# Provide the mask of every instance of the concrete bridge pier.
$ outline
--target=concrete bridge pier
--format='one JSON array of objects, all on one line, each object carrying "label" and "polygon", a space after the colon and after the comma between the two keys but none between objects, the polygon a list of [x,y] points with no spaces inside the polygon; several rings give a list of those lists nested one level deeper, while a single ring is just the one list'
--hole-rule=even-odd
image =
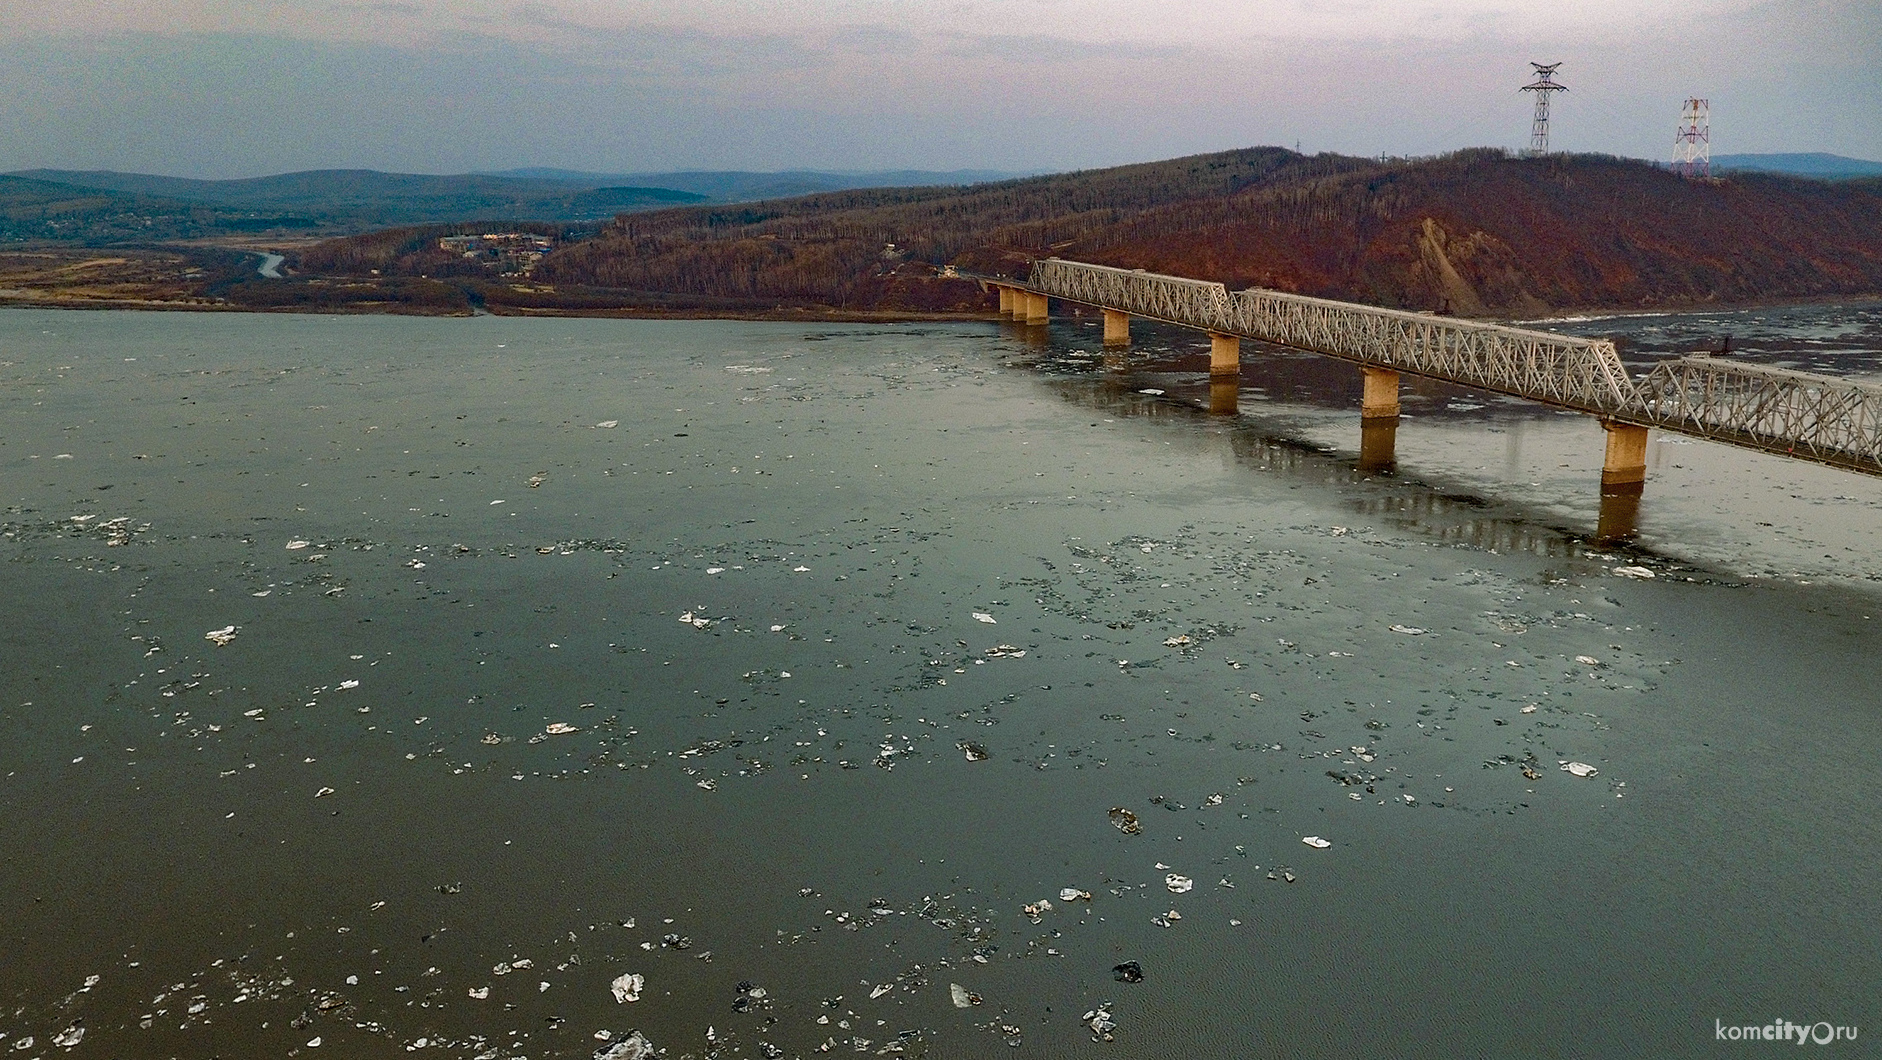
[{"label": "concrete bridge pier", "polygon": [[1362,408],[1359,470],[1366,472],[1389,472],[1395,468],[1395,442],[1400,413],[1399,390],[1399,374],[1394,371],[1362,365]]},{"label": "concrete bridge pier", "polygon": [[1223,376],[1238,378],[1240,373],[1239,360],[1240,339],[1235,336],[1212,333],[1210,373],[1212,379]]},{"label": "concrete bridge pier", "polygon": [[1399,372],[1368,366],[1362,366],[1363,391],[1362,396],[1362,420],[1390,419],[1396,421],[1400,414]]},{"label": "concrete bridge pier", "polygon": [[1047,295],[1030,292],[1016,292],[1018,298],[1023,299],[1024,304],[1022,316],[1027,325],[1044,325],[1049,323],[1049,307]]},{"label": "concrete bridge pier", "polygon": [[1130,316],[1124,312],[1108,309],[1103,309],[1103,343],[1107,346],[1128,346],[1130,342]]},{"label": "concrete bridge pier", "polygon": [[1637,496],[1643,492],[1646,473],[1646,451],[1649,431],[1646,427],[1605,420],[1600,422],[1606,433],[1606,449],[1600,489],[1603,496]]},{"label": "concrete bridge pier", "polygon": [[1011,317],[1014,313],[1016,292],[1010,287],[996,285],[995,289],[998,295],[999,311],[1001,315]]}]

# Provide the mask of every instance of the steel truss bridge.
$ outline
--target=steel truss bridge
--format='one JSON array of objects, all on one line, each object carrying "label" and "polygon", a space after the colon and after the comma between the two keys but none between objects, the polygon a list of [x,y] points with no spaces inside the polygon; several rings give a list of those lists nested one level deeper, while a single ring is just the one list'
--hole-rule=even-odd
[{"label": "steel truss bridge", "polygon": [[[1421,376],[1588,413],[1612,427],[1654,428],[1882,476],[1882,387],[1816,374],[1697,355],[1662,360],[1644,375],[1631,378],[1610,342],[1256,289],[1232,292],[1219,283],[1049,258],[1035,262],[1027,282],[988,279],[997,286],[1238,338],[1247,338],[1336,357],[1373,369]],[[1042,300],[1034,320],[1045,317]]]}]

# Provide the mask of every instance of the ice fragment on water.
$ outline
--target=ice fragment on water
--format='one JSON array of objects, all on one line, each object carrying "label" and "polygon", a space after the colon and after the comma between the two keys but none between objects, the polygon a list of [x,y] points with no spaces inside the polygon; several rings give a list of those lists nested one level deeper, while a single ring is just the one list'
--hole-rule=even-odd
[{"label": "ice fragment on water", "polygon": [[1654,572],[1646,567],[1638,566],[1621,566],[1613,569],[1612,573],[1617,576],[1641,579],[1650,579],[1655,577]]},{"label": "ice fragment on water", "polygon": [[638,1001],[644,986],[644,977],[639,974],[624,974],[611,982],[611,990],[618,1004]]},{"label": "ice fragment on water", "polygon": [[1192,638],[1187,635],[1179,635],[1168,638],[1163,642],[1165,646],[1176,647],[1186,646],[1193,643]]},{"label": "ice fragment on water", "polygon": [[970,992],[957,983],[950,983],[950,992],[953,1004],[959,1008],[968,1008],[982,1003],[982,998],[977,994]]},{"label": "ice fragment on water", "polygon": [[1565,762],[1561,764],[1561,770],[1569,772],[1574,776],[1583,778],[1596,775],[1598,771],[1594,766],[1581,762]]},{"label": "ice fragment on water", "polygon": [[968,762],[986,761],[990,756],[988,749],[983,745],[972,742],[964,741],[957,745],[963,751]]},{"label": "ice fragment on water", "polygon": [[606,420],[596,423],[595,427],[599,429],[611,429],[618,426],[618,420]]},{"label": "ice fragment on water", "polygon": [[1333,845],[1328,841],[1318,836],[1308,836],[1303,838],[1302,842],[1306,845],[1319,849],[1324,849]]},{"label": "ice fragment on water", "polygon": [[1114,807],[1108,811],[1109,818],[1115,827],[1126,834],[1137,834],[1141,832],[1141,827],[1137,815],[1133,812],[1121,807]]},{"label": "ice fragment on water", "polygon": [[327,787],[321,787],[315,794],[315,798],[325,797],[334,793],[334,789]]},{"label": "ice fragment on water", "polygon": [[469,988],[468,993],[469,998],[481,1000],[488,998],[490,991],[489,986]]},{"label": "ice fragment on water", "polygon": [[1429,632],[1427,629],[1399,624],[1394,624],[1388,627],[1391,632],[1406,635],[1414,636],[1423,635]]},{"label": "ice fragment on water", "polygon": [[1591,666],[1601,666],[1600,660],[1594,657],[1586,655],[1577,655],[1574,661],[1580,664]]},{"label": "ice fragment on water", "polygon": [[871,999],[876,999],[890,992],[894,989],[894,983],[878,985],[874,988],[869,995]]},{"label": "ice fragment on water", "polygon": [[605,1046],[593,1054],[593,1060],[650,1060],[655,1054],[654,1045],[638,1031],[630,1031],[628,1036]]},{"label": "ice fragment on water", "polygon": [[1081,899],[1090,901],[1092,897],[1091,892],[1069,887],[1060,889],[1059,896],[1061,901],[1069,903]]},{"label": "ice fragment on water", "polygon": [[219,629],[208,631],[205,635],[205,639],[213,642],[219,646],[223,646],[233,641],[237,634],[237,626],[230,625]]},{"label": "ice fragment on water", "polygon": [[562,722],[554,722],[546,726],[544,732],[550,734],[565,734],[579,731],[575,726]]},{"label": "ice fragment on water", "polygon": [[75,1023],[54,1036],[52,1041],[54,1045],[69,1049],[78,1045],[82,1040],[85,1034],[85,1028]]},{"label": "ice fragment on water", "polygon": [[1166,876],[1166,886],[1173,893],[1185,893],[1193,889],[1193,880],[1188,877],[1172,873]]},{"label": "ice fragment on water", "polygon": [[312,543],[306,540],[296,539],[287,542],[285,546],[287,550],[298,550],[307,548]]},{"label": "ice fragment on water", "polygon": [[988,624],[997,624],[997,621],[991,614],[979,612],[973,612],[972,617],[977,621]]}]

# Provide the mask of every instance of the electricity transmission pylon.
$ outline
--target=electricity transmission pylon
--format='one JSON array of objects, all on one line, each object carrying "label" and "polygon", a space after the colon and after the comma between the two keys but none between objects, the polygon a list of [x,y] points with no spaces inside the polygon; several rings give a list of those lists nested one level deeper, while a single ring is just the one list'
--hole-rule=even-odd
[{"label": "electricity transmission pylon", "polygon": [[1567,91],[1567,87],[1554,81],[1552,76],[1562,63],[1544,64],[1530,62],[1538,79],[1529,85],[1524,86],[1519,90],[1536,93],[1535,110],[1528,153],[1531,157],[1548,154],[1548,136],[1550,97],[1554,92]]}]

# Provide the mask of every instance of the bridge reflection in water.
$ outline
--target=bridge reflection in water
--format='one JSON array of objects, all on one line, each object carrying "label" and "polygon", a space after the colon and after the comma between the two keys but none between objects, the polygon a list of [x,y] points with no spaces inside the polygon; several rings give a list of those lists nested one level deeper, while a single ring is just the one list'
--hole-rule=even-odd
[{"label": "bridge reflection in water", "polygon": [[1061,342],[1050,350],[1052,360],[1023,362],[1061,372],[1048,383],[1062,401],[1112,419],[1214,425],[1214,430],[1184,432],[1161,440],[1173,444],[1179,458],[1204,457],[1213,453],[1246,470],[1343,488],[1337,492],[1356,523],[1389,526],[1439,542],[1549,557],[1572,557],[1591,544],[1612,546],[1630,543],[1640,495],[1603,499],[1599,533],[1593,537],[1572,525],[1549,525],[1529,509],[1484,496],[1467,484],[1449,486],[1428,479],[1406,480],[1377,469],[1363,468],[1350,457],[1294,437],[1273,434],[1253,418],[1224,419],[1209,408],[1217,387],[1213,383],[1206,395],[1198,388],[1177,389],[1168,394],[1145,394],[1134,366],[1108,350],[1099,360]]}]

